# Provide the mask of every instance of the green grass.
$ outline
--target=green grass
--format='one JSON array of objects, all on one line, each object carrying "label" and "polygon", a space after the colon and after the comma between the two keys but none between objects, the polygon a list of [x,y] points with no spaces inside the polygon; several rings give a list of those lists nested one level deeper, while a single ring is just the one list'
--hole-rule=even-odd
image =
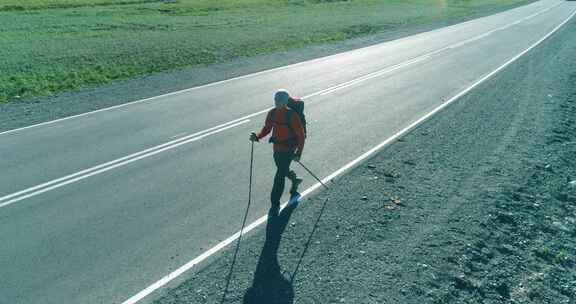
[{"label": "green grass", "polygon": [[0,8],[0,102],[41,95],[48,95],[83,86],[103,83],[147,74],[227,61],[235,58],[291,49],[318,43],[338,41],[402,27],[409,23],[426,23],[449,17],[458,17],[485,10],[531,2],[527,0],[357,0],[342,1],[316,0],[184,0],[177,1],[133,0],[3,0]]},{"label": "green grass", "polygon": [[[186,0],[182,1],[170,0],[28,0],[24,1],[20,0],[5,0],[0,5],[0,10],[29,10],[50,9],[87,7],[108,6],[114,6],[136,4],[145,4],[158,3],[193,9],[194,10],[219,10],[252,7],[259,7],[269,5],[277,5],[277,2],[282,3],[287,3],[291,1],[257,0]],[[320,0],[318,2],[324,2]]]}]

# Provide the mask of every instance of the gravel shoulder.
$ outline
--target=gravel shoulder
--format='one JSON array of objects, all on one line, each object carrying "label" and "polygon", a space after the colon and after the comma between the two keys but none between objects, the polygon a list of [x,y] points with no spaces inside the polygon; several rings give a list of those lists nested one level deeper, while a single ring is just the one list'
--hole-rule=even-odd
[{"label": "gravel shoulder", "polygon": [[287,209],[276,219],[252,233],[242,242],[225,301],[221,301],[233,254],[233,246],[215,257],[194,273],[189,273],[174,286],[159,293],[153,303],[502,303],[576,303],[576,297],[576,110],[576,21],[573,20],[540,46],[368,161],[337,181],[330,191],[321,192],[304,201],[294,209]]},{"label": "gravel shoulder", "polygon": [[52,96],[32,98],[15,102],[0,103],[0,132],[70,116],[185,89],[205,84],[308,60],[400,38],[489,15],[534,1],[527,0],[512,5],[472,12],[466,16],[447,16],[442,19],[425,24],[407,24],[401,28],[392,29],[376,34],[338,42],[311,45],[311,46],[263,55],[239,58],[234,60],[217,64],[200,66],[171,72],[152,74],[148,76],[125,80],[120,80],[104,85],[87,87]]}]

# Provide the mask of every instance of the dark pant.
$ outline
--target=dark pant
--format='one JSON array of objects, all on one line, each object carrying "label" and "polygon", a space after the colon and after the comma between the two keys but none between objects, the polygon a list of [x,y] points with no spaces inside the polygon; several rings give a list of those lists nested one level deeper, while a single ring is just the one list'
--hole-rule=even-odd
[{"label": "dark pant", "polygon": [[285,179],[288,175],[290,171],[290,166],[293,156],[293,152],[273,152],[274,159],[277,169],[275,176],[271,194],[271,204],[274,206],[280,206],[280,199],[283,193],[285,185]]}]

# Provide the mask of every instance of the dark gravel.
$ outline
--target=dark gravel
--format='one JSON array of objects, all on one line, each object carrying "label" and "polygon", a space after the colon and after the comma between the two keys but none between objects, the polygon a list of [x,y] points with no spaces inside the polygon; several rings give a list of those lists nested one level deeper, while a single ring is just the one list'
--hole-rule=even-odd
[{"label": "dark gravel", "polygon": [[454,24],[475,18],[492,14],[524,4],[534,0],[528,0],[522,3],[474,12],[467,16],[461,17],[450,17],[427,24],[411,25],[369,36],[340,42],[315,45],[300,49],[246,58],[242,58],[229,62],[207,66],[202,66],[166,73],[161,73],[135,79],[118,81],[105,85],[80,89],[54,96],[33,98],[16,102],[0,103],[0,132],[65,117],[145,98],[156,96],[213,82],[303,61],[375,44]]},{"label": "dark gravel", "polygon": [[[576,21],[572,21],[545,43],[368,161],[337,181],[333,189],[313,196],[247,238],[241,247],[225,303],[572,303],[576,303],[576,69]],[[220,303],[233,253],[233,246],[201,267],[200,271],[188,274],[179,286],[161,292],[154,303]]]}]

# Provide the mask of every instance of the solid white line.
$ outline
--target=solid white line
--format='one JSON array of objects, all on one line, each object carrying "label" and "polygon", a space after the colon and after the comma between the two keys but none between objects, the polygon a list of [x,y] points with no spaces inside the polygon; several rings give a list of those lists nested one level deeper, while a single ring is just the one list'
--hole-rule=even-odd
[{"label": "solid white line", "polygon": [[460,47],[469,43],[474,42],[480,40],[489,36],[496,31],[499,30],[510,27],[512,25],[510,24],[503,27],[498,28],[472,38],[465,40],[461,42],[447,47],[449,49],[454,49]]},{"label": "solid white line", "polygon": [[379,77],[397,70],[414,64],[425,60],[431,57],[429,55],[424,55],[416,58],[396,65],[364,76],[347,82],[336,86],[332,88],[329,88],[319,92],[315,93],[315,95],[320,94],[318,95],[324,96],[348,87]]},{"label": "solid white line", "polygon": [[533,18],[546,11],[547,10],[543,10],[543,11],[530,15],[524,18],[524,20],[528,20]]},{"label": "solid white line", "polygon": [[218,129],[223,128],[229,125],[237,122],[247,120],[246,116],[241,118],[203,130],[192,134],[188,136],[167,142],[120,158],[88,168],[72,174],[47,182],[4,196],[0,198],[0,202],[7,200],[13,197],[45,187],[77,176],[86,174],[92,171],[105,167],[139,156],[164,147],[173,145],[177,143]]},{"label": "solid white line", "polygon": [[[437,54],[445,51],[449,49],[454,49],[469,43],[483,39],[498,31],[505,29],[522,22],[523,20],[516,21],[510,24],[491,30],[487,32],[446,47],[418,56],[412,59],[390,67],[385,68],[357,78],[311,94],[302,98],[304,99],[319,95],[323,96],[354,85],[374,78],[379,77],[399,69],[425,60]],[[532,18],[541,14],[544,12],[561,4],[560,3],[529,16]]]},{"label": "solid white line", "polygon": [[[384,42],[352,50],[346,51],[323,57],[275,68],[214,82],[182,90],[125,103],[118,105],[79,114],[61,118],[28,126],[0,132],[0,135],[4,135],[36,127],[48,125],[67,120],[77,118],[132,105],[145,102],[152,101],[156,99],[167,97],[184,93],[229,82],[253,77],[294,67],[305,64],[313,63],[329,59],[334,57],[352,53],[357,51],[380,47],[387,44],[395,44],[403,42],[407,40],[411,40],[445,30],[463,26],[476,21],[508,13],[513,10],[508,10],[492,15],[479,18],[433,30],[424,32],[394,40]],[[526,7],[528,6],[512,9],[515,10]],[[535,5],[535,3],[529,5],[527,6]]]},{"label": "solid white line", "polygon": [[[136,157],[127,159],[121,162],[115,161],[113,165],[107,166],[100,165],[101,169],[89,172],[86,170],[82,171],[87,173],[80,176],[78,173],[68,176],[68,178],[60,178],[60,182],[55,184],[55,181],[53,181],[42,185],[50,187],[41,187],[41,185],[6,196],[0,199],[0,201],[13,197],[15,198],[2,203],[0,203],[0,208],[5,207],[17,202],[67,185],[113,169],[160,153],[180,146],[192,142],[197,141],[211,135],[216,134],[221,132],[243,124],[248,122],[251,120],[245,120],[213,131],[179,142],[175,144],[166,146],[160,149],[157,149],[148,153],[142,154]],[[32,192],[32,189],[41,189]],[[74,178],[69,178],[73,176],[78,176]],[[26,194],[18,197],[21,194]]]},{"label": "solid white line", "polygon": [[[471,85],[439,106],[376,146],[323,179],[323,183],[326,183],[350,169],[369,157],[382,148],[407,133],[427,119],[458,99],[512,63],[547,39],[571,19],[576,14],[575,10],[568,18],[541,39],[493,71]],[[239,231],[210,249],[149,286],[130,298],[121,303],[124,304],[134,304],[141,300],[156,290],[164,286],[171,281],[192,268],[210,256],[221,250],[234,241],[239,237],[240,233]],[[265,215],[249,225],[244,230],[243,235],[249,232],[266,221],[268,217]],[[307,189],[302,194],[302,198],[321,187],[321,183],[317,183]],[[286,202],[282,207],[282,209],[286,206]]]},{"label": "solid white line", "polygon": [[450,46],[441,49],[436,51],[435,53],[438,53],[448,49],[454,49],[475,41],[485,38],[498,31],[504,30],[521,23],[531,18],[533,18],[558,6],[563,3],[559,2],[551,7],[549,7],[529,16],[521,19],[514,22],[497,28],[489,31],[483,34],[468,39]]}]

